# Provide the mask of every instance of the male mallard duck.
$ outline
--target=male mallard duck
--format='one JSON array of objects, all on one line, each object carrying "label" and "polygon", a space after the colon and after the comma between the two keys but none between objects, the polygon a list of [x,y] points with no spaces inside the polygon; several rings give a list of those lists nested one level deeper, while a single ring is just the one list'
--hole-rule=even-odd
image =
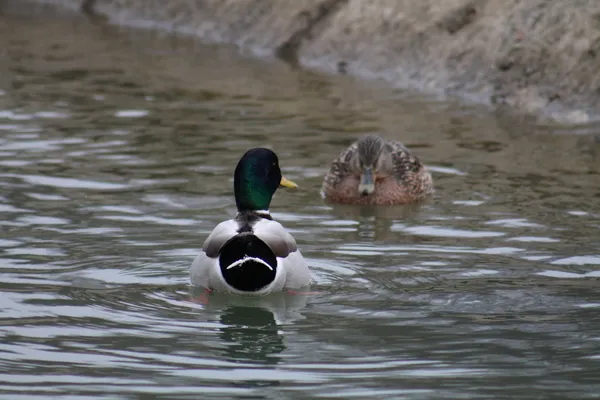
[{"label": "male mallard duck", "polygon": [[422,200],[433,193],[433,183],[432,178],[418,159],[405,147],[397,141],[387,141],[377,135],[369,135],[361,138],[346,149],[333,161],[330,168],[323,181],[322,191],[325,198],[334,203],[383,205],[404,204]]},{"label": "male mallard duck", "polygon": [[235,218],[218,224],[204,242],[202,250],[191,265],[190,273],[192,284],[213,290],[241,294],[253,294],[260,295],[287,289],[295,289],[308,285],[310,281],[310,271],[291,234],[285,230],[281,224],[273,220],[269,212],[269,207],[272,197],[279,186],[295,188],[296,184],[282,176],[276,154],[270,150],[263,148],[255,148],[246,152],[238,163],[234,173],[234,193],[238,212]]}]

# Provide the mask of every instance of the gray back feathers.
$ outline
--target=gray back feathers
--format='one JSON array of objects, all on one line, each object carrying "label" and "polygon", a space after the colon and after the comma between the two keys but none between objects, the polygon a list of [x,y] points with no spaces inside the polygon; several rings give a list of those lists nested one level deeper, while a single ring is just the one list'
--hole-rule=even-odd
[{"label": "gray back feathers", "polygon": [[260,218],[252,222],[249,230],[244,232],[240,232],[243,223],[236,219],[224,221],[218,225],[211,233],[204,242],[203,249],[207,256],[213,258],[218,256],[221,249],[230,239],[239,234],[254,234],[268,245],[277,257],[285,258],[291,253],[297,251],[297,246],[296,242],[289,232],[284,229],[282,225],[275,221]]}]

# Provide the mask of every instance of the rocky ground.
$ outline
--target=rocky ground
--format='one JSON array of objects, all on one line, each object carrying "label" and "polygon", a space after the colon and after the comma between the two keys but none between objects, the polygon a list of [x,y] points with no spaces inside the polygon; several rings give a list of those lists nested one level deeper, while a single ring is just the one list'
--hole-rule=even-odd
[{"label": "rocky ground", "polygon": [[288,0],[37,0],[38,3],[51,3],[78,9],[114,23],[166,30],[199,37],[207,41],[231,43],[260,54],[275,54],[288,61],[309,67],[370,78],[382,78],[394,86],[459,97],[491,105],[497,108],[550,119],[564,123],[584,123],[600,117],[600,0],[590,0]]}]

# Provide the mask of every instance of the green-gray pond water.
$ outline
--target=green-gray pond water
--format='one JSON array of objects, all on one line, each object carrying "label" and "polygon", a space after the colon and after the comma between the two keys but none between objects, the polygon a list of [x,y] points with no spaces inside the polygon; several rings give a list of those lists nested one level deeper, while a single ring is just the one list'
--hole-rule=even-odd
[{"label": "green-gray pond water", "polygon": [[[562,399],[600,398],[600,145],[593,126],[576,129],[540,125],[447,101],[439,101],[365,82],[299,70],[278,61],[244,58],[235,49],[201,45],[194,41],[156,33],[126,30],[76,16],[4,5],[0,29],[0,399],[164,398],[283,399],[335,398],[424,399]],[[301,186],[295,190],[278,190],[271,207],[274,217],[292,231],[315,276],[310,293],[253,299],[197,293],[189,287],[188,268],[207,234],[219,222],[235,214],[231,177],[236,163],[247,148],[265,145],[277,151],[284,174]],[[329,162],[358,135],[375,132],[405,142],[431,170],[438,190],[431,201],[418,207],[355,208],[326,205],[318,191]]]}]

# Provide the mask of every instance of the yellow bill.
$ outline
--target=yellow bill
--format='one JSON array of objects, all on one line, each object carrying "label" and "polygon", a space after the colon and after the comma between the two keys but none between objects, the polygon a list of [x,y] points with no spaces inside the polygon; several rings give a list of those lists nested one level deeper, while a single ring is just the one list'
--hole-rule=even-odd
[{"label": "yellow bill", "polygon": [[280,186],[288,188],[297,188],[298,186],[297,184],[290,180],[282,176],[280,183]]}]

